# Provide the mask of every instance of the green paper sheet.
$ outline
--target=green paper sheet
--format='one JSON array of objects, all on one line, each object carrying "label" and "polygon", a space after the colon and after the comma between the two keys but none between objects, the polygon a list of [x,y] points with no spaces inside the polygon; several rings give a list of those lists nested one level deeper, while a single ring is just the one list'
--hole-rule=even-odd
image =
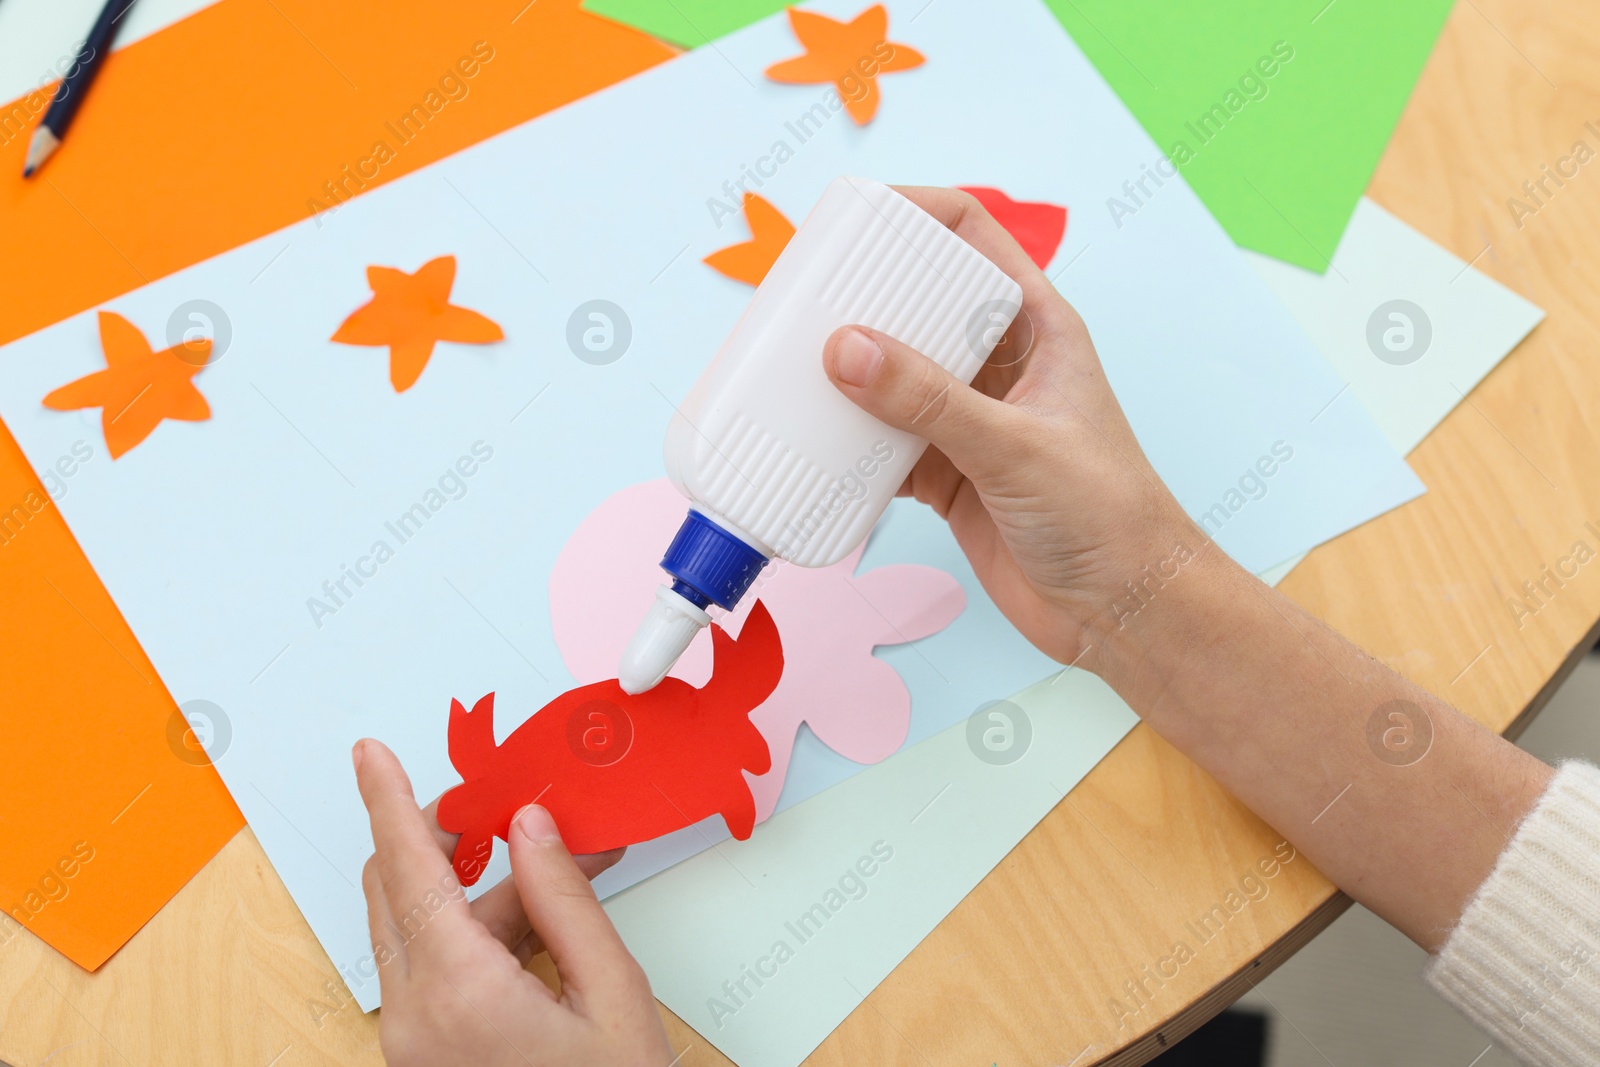
[{"label": "green paper sheet", "polygon": [[633,27],[680,47],[691,49],[726,35],[790,6],[786,3],[772,0],[583,0],[582,8]]},{"label": "green paper sheet", "polygon": [[[1044,0],[1238,245],[1323,273],[1366,186],[1450,10],[1449,0],[1214,0],[1177,4],[1145,0]],[[694,48],[789,6],[772,0],[585,0],[585,8],[685,47]],[[1142,174],[1129,174],[1130,185],[1102,209],[1130,219],[1156,185]],[[834,17],[847,13],[822,5]]]}]

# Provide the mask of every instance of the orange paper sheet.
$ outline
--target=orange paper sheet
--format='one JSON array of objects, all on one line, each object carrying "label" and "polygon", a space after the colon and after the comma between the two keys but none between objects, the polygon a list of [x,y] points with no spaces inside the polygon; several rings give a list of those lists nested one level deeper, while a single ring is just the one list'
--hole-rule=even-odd
[{"label": "orange paper sheet", "polygon": [[[577,0],[460,0],[449,5],[411,0],[225,0],[111,56],[61,150],[31,183],[19,179],[27,138],[48,100],[38,93],[9,105],[0,134],[0,344],[277,229],[661,62],[675,52],[646,35],[577,9]],[[0,650],[0,750],[9,754],[0,789],[0,944],[28,929],[86,968],[96,968],[140,928],[242,825],[243,821],[141,649],[52,505],[81,463],[111,463],[98,434],[86,423],[83,451],[61,457],[43,487],[8,434],[0,434]]]}]

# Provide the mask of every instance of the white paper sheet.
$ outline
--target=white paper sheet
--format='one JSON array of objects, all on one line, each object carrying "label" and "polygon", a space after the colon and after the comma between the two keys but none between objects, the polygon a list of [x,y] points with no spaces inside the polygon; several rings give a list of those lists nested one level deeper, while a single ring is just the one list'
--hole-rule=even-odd
[{"label": "white paper sheet", "polygon": [[[59,80],[69,69],[79,47],[104,6],[105,0],[8,0],[0,5],[0,100],[13,100]],[[138,0],[123,18],[113,48],[122,48],[211,4],[216,0]],[[4,129],[7,137],[14,135],[15,125]]]},{"label": "white paper sheet", "polygon": [[[358,874],[371,843],[347,763],[350,743],[374,735],[395,747],[424,797],[456,782],[444,745],[447,702],[497,689],[501,736],[570,685],[551,641],[544,587],[555,554],[583,514],[618,487],[660,476],[660,439],[673,408],[750,296],[697,260],[746,236],[735,223],[718,227],[706,206],[825,92],[767,82],[760,71],[797,48],[781,16],[537,120],[307,221],[129,294],[110,304],[160,345],[173,313],[193,298],[215,302],[230,320],[231,348],[196,378],[214,413],[207,423],[166,423],[118,462],[79,475],[61,510],[179,703],[202,698],[223,708],[231,737],[215,763],[297,902],[364,1007],[376,1004]],[[925,67],[885,79],[882,109],[864,130],[838,114],[806,138],[760,191],[796,220],[840,172],[935,184],[986,184],[1072,208],[1067,239],[1051,269],[1093,327],[1111,378],[1157,468],[1196,515],[1227,499],[1278,441],[1295,450],[1263,494],[1229,517],[1218,541],[1248,565],[1268,565],[1415,496],[1420,485],[1187,189],[1173,182],[1119,229],[1103,203],[1157,151],[1044,9],[1030,0],[933,4],[891,4],[891,35],[933,57]],[[871,547],[878,560],[913,560],[945,567],[967,586],[969,609],[947,631],[889,656],[913,692],[912,738],[925,737],[1046,672],[1044,660],[1000,620],[936,518],[899,507]],[[496,318],[509,339],[493,348],[442,344],[416,387],[398,396],[388,388],[386,353],[324,340],[369,295],[363,273],[370,263],[413,269],[445,252],[461,260],[452,300]],[[46,392],[104,366],[90,312],[0,350],[0,412],[35,466],[43,469],[98,422],[41,408]],[[319,628],[307,604],[480,441],[495,456]],[[616,301],[632,321],[633,347],[607,367],[580,361],[566,345],[568,316],[595,297]],[[799,801],[861,769],[804,743],[792,763],[784,801]]]}]

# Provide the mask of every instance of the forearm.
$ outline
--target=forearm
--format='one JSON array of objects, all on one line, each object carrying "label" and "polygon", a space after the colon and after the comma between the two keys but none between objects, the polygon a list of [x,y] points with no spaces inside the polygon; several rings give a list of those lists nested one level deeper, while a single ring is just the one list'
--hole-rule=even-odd
[{"label": "forearm", "polygon": [[[1549,769],[1394,674],[1242,571],[1206,540],[1159,484],[1113,394],[1085,324],[1020,248],[970,195],[947,190],[904,189],[907,194],[1021,284],[1028,341],[1012,336],[1025,358],[985,365],[969,389],[932,360],[877,331],[847,326],[829,338],[823,366],[842,394],[875,418],[931,444],[903,488],[944,517],[995,604],[1040,650],[1103,676],[1146,721],[1281,832],[1338,884],[1427,948],[1439,945],[1550,778]],[[1408,717],[1431,728],[1431,741],[1421,759],[1401,745]],[[1401,718],[1384,719],[1391,701]]]},{"label": "forearm", "polygon": [[1516,824],[1542,793],[1551,769],[1387,668],[1227,559],[1214,545],[1201,549],[1198,530],[1177,536],[1196,548],[1195,558],[1159,584],[1145,581],[1139,599],[1099,615],[1084,634],[1091,646],[1082,663],[1106,679],[1149,724],[1287,838],[1343,890],[1430,950],[1442,943],[1474,890],[1488,874]]}]

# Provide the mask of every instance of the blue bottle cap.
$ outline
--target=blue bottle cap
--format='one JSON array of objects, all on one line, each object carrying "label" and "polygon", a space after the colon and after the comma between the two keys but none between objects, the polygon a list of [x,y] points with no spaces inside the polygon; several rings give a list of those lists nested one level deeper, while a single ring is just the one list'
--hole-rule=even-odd
[{"label": "blue bottle cap", "polygon": [[697,511],[690,510],[661,561],[661,567],[674,578],[673,591],[703,610],[712,602],[725,609],[733,608],[769,560],[766,556]]}]

